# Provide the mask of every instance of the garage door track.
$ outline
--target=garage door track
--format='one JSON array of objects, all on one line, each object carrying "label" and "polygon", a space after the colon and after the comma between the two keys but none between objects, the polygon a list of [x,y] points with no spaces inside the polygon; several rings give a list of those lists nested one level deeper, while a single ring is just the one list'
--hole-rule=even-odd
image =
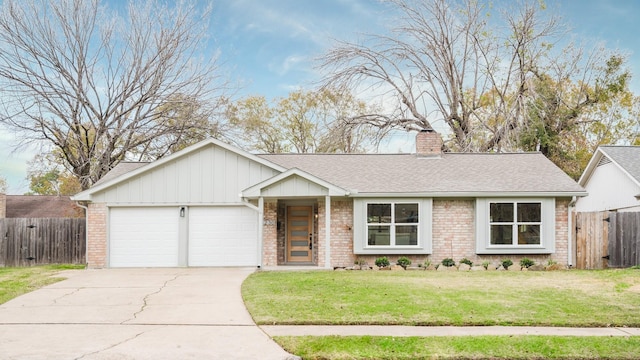
[{"label": "garage door track", "polygon": [[243,303],[240,292],[241,282],[252,272],[253,268],[174,268],[170,269],[114,269],[71,271],[60,274],[68,279],[19,297],[0,306],[0,352],[4,358],[13,359],[252,359],[283,359],[294,358],[278,346],[254,324]]}]

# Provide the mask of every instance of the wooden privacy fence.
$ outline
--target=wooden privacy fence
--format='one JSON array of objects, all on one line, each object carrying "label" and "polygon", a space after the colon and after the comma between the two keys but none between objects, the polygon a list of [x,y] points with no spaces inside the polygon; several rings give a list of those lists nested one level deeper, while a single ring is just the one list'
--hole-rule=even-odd
[{"label": "wooden privacy fence", "polygon": [[623,268],[640,265],[640,212],[619,212],[609,214],[609,243],[608,245],[609,267]]},{"label": "wooden privacy fence", "polygon": [[86,243],[86,220],[82,218],[2,218],[0,222],[0,267],[21,266],[61,263],[80,264],[85,263]]},{"label": "wooden privacy fence", "polygon": [[575,214],[576,267],[580,269],[601,269],[609,267],[623,268],[640,264],[640,212],[581,212]]}]

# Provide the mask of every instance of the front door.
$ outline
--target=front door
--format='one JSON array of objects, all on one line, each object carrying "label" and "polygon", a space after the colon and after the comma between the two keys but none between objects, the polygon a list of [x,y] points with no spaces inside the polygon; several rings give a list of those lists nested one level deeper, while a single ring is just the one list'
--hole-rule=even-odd
[{"label": "front door", "polygon": [[313,234],[313,225],[312,221],[313,211],[313,206],[287,206],[287,262],[294,263],[311,262],[312,258],[313,242],[312,244]]}]

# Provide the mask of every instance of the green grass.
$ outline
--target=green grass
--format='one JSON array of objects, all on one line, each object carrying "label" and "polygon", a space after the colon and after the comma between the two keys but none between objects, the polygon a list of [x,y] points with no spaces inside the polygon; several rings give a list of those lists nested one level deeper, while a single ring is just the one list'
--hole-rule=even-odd
[{"label": "green grass", "polygon": [[243,283],[242,292],[248,309],[258,324],[331,324],[344,325],[363,324],[483,326],[488,325],[527,326],[568,326],[573,327],[640,326],[640,271],[631,269],[623,270],[536,272],[443,272],[422,271],[408,272],[363,272],[359,271],[345,272],[320,271],[312,272],[256,272]]},{"label": "green grass", "polygon": [[285,350],[306,360],[313,359],[378,359],[382,360],[389,359],[637,359],[640,352],[640,337],[564,337],[542,336],[512,336],[426,337],[385,337],[357,336],[348,337],[326,336],[324,337],[278,337],[274,338]]},{"label": "green grass", "polygon": [[15,267],[10,267],[0,268],[0,305],[18,296],[32,291],[44,286],[63,280],[64,278],[53,276],[61,270],[78,269],[83,269],[85,265],[70,265],[64,264],[62,265],[51,265],[28,267],[19,268]]}]

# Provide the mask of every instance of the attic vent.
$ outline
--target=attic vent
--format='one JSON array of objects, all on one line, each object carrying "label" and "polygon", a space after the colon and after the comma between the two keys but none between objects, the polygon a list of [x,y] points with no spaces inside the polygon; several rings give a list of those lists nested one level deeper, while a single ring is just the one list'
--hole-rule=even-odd
[{"label": "attic vent", "polygon": [[611,161],[608,157],[604,156],[600,159],[600,160],[598,164],[597,165],[598,167],[606,164],[611,163]]}]

